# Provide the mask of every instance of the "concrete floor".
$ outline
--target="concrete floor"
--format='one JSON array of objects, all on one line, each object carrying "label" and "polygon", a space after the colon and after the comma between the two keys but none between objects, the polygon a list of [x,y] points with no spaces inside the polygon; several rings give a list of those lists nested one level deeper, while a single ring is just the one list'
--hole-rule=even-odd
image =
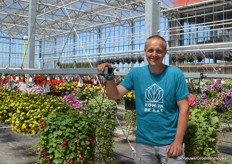
[{"label": "concrete floor", "polygon": [[[30,164],[35,163],[37,159],[37,155],[35,153],[29,152],[32,150],[28,150],[33,147],[36,143],[36,141],[37,137],[35,135],[34,137],[30,136],[25,136],[19,133],[17,134],[11,131],[10,126],[11,125],[2,125],[2,127],[0,125],[0,164]],[[5,129],[1,128],[4,127],[7,129]]]}]

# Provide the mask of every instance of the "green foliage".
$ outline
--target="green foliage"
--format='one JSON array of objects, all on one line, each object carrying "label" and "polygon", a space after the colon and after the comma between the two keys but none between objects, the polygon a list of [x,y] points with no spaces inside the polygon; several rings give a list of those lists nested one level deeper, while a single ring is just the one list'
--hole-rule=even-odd
[{"label": "green foliage", "polygon": [[232,88],[232,80],[225,80],[225,85],[224,83],[225,88],[229,88],[228,89]]},{"label": "green foliage", "polygon": [[135,131],[136,127],[136,119],[137,115],[136,114],[136,110],[125,110],[124,113],[124,121],[125,119],[127,129],[132,129],[130,130]]},{"label": "green foliage", "polygon": [[[91,67],[89,63],[90,62],[85,62],[71,63],[60,63],[59,61],[59,65],[57,64],[59,66],[61,67],[59,68],[74,68],[74,63],[76,66],[76,68],[90,68]],[[94,66],[92,67],[97,67],[97,66],[96,62],[92,62],[90,63]]]},{"label": "green foliage", "polygon": [[115,117],[117,110],[117,104],[115,101],[107,99],[101,96],[100,96],[95,99],[90,100],[88,105],[87,106],[89,110],[89,116],[93,121],[96,129],[97,151],[96,158],[98,159],[97,163],[103,163],[103,161],[109,163],[113,163],[112,154],[113,156],[113,148],[114,140],[113,142],[114,131],[116,126]]},{"label": "green foliage", "polygon": [[70,110],[69,112],[65,113],[58,113],[50,114],[47,121],[41,120],[41,124],[42,130],[40,130],[38,134],[39,138],[38,143],[39,147],[38,151],[39,163],[47,163],[49,162],[53,164],[62,163],[62,164],[72,162],[72,164],[79,163],[90,163],[94,161],[94,148],[95,146],[93,141],[95,133],[93,120],[89,119],[88,115],[82,114],[78,114],[75,112]]},{"label": "green foliage", "polygon": [[[216,133],[220,126],[218,117],[216,116],[217,114],[216,110],[210,107],[207,109],[202,111],[201,109],[191,109],[190,111],[190,115],[187,129],[184,140],[185,145],[185,153],[186,157],[218,157],[219,152],[216,145],[217,141],[217,133]],[[193,162],[194,164],[194,161],[188,161],[189,163]],[[202,161],[203,163],[207,161]],[[201,162],[200,160],[199,163]]]}]

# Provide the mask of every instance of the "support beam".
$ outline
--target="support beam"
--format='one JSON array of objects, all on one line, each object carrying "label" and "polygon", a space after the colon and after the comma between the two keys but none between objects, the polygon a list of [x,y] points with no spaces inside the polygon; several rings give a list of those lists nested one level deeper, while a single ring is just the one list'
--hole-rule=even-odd
[{"label": "support beam", "polygon": [[12,40],[10,36],[9,38],[9,61],[8,66],[10,69],[11,65],[11,54]]},{"label": "support beam", "polygon": [[37,0],[30,0],[29,8],[29,12],[28,27],[28,43],[27,60],[27,68],[34,68],[34,64],[35,48],[35,37],[36,23],[37,7]]},{"label": "support beam", "polygon": [[[149,37],[156,34],[159,34],[160,30],[160,1],[158,0],[146,0],[145,3],[145,40]],[[144,63],[146,65],[148,64],[145,56]]]}]

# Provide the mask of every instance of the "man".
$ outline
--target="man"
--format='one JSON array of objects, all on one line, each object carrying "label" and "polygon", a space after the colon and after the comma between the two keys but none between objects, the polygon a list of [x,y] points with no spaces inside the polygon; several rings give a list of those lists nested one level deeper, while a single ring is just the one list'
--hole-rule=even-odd
[{"label": "man", "polygon": [[[155,35],[148,38],[146,41],[144,50],[148,65],[132,69],[120,84],[121,85],[116,86],[113,80],[108,80],[106,84],[107,95],[109,99],[119,99],[131,90],[135,90],[135,95],[137,119],[136,142],[136,163],[138,164],[175,163],[179,164],[184,163],[184,156],[182,144],[187,125],[189,113],[189,105],[188,98],[189,94],[188,89],[183,72],[178,68],[169,66],[162,63],[163,60],[167,52],[167,48],[165,39],[157,35]],[[112,67],[109,63],[105,63],[98,66],[98,70],[101,74],[106,67]]]}]

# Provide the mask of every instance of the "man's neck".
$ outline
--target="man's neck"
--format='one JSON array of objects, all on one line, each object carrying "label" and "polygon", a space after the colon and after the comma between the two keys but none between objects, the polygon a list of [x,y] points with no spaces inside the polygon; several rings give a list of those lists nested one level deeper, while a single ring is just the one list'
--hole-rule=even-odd
[{"label": "man's neck", "polygon": [[165,66],[166,65],[162,64],[158,66],[150,66],[149,64],[149,67],[150,71],[154,74],[159,74],[163,72],[165,68]]}]

